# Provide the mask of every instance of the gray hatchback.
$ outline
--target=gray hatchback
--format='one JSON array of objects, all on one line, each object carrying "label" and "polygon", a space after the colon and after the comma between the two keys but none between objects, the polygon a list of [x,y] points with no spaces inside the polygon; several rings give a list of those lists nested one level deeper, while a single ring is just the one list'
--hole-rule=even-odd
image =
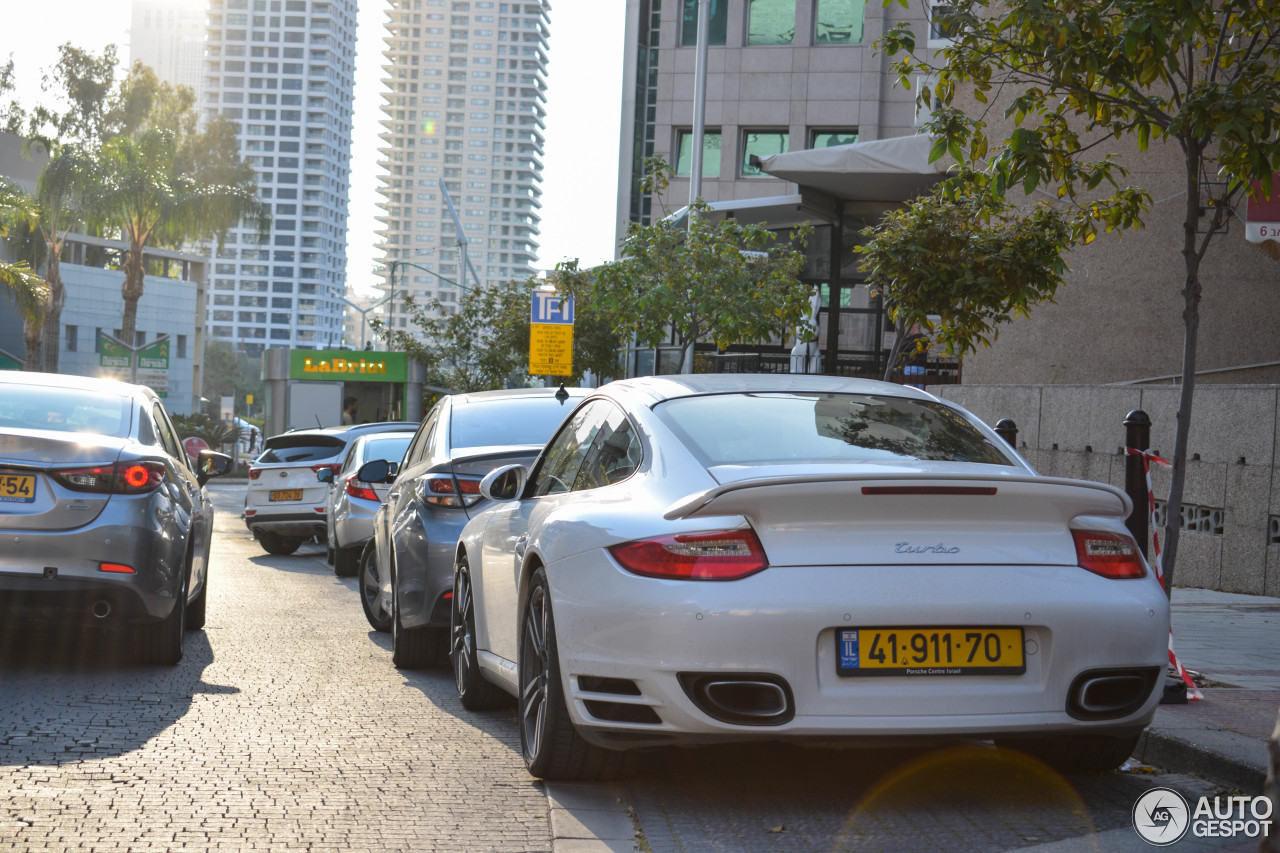
[{"label": "gray hatchback", "polygon": [[151,389],[107,379],[27,372],[0,372],[0,539],[0,625],[35,622],[62,628],[79,622],[132,633],[141,661],[174,664],[182,658],[185,631],[204,627],[210,542],[214,510],[203,489],[206,480],[227,472],[234,461],[228,455],[206,450],[194,461],[188,458],[162,402]]}]

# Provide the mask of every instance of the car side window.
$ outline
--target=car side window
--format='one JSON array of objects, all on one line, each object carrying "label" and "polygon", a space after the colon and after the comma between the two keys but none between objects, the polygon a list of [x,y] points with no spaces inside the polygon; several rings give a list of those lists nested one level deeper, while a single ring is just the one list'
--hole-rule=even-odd
[{"label": "car side window", "polygon": [[185,452],[182,450],[167,416],[158,403],[152,406],[152,417],[160,443],[169,454],[177,459],[185,461]]},{"label": "car side window", "polygon": [[605,419],[581,465],[573,484],[573,490],[597,488],[619,482],[631,476],[639,466],[641,459],[641,446],[636,431],[622,411],[610,404]]},{"label": "car side window", "polygon": [[404,456],[402,470],[406,469],[418,462],[423,458],[430,434],[433,430],[438,419],[438,407],[428,417],[419,428],[412,440]]},{"label": "car side window", "polygon": [[570,490],[577,477],[578,471],[598,433],[604,424],[612,406],[607,401],[597,400],[584,405],[564,424],[545,450],[538,470],[535,474],[531,495],[535,497],[566,492]]}]

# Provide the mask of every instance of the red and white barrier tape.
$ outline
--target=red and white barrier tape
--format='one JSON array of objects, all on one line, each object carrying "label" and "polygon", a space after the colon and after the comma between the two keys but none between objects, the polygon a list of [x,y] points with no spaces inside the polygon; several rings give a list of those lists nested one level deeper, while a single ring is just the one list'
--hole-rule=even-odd
[{"label": "red and white barrier tape", "polygon": [[[1153,550],[1153,567],[1162,587],[1167,587],[1162,565],[1155,499],[1151,478],[1150,464],[1153,459],[1156,463],[1169,467],[1170,463],[1149,450],[1139,450],[1125,446],[1124,450],[1127,455],[1142,456],[1148,496],[1148,511],[1150,519]],[[1170,628],[1168,651],[1170,667],[1174,669],[1187,688],[1188,700],[1199,700],[1203,698],[1190,675],[1178,659],[1174,650],[1172,628]]]}]

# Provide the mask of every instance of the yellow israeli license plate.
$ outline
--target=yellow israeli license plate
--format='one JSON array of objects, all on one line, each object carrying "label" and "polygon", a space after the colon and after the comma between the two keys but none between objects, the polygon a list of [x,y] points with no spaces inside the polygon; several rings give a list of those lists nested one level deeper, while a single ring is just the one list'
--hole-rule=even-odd
[{"label": "yellow israeli license plate", "polygon": [[880,627],[837,630],[837,673],[843,676],[937,675],[962,675],[1020,674],[1026,671],[1022,628],[972,627]]},{"label": "yellow israeli license plate", "polygon": [[35,475],[15,474],[6,474],[0,473],[0,501],[7,502],[17,502],[30,503],[35,501]]},{"label": "yellow israeli license plate", "polygon": [[270,501],[298,501],[302,499],[302,489],[294,489],[292,490],[279,490],[270,492]]}]

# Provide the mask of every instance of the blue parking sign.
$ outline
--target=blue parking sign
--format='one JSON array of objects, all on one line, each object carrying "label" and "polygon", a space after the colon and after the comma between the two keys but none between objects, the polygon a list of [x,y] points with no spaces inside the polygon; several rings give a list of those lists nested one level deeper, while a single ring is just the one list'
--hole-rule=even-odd
[{"label": "blue parking sign", "polygon": [[574,325],[574,301],[572,295],[566,295],[547,290],[534,290],[532,296],[531,324],[549,324]]}]

